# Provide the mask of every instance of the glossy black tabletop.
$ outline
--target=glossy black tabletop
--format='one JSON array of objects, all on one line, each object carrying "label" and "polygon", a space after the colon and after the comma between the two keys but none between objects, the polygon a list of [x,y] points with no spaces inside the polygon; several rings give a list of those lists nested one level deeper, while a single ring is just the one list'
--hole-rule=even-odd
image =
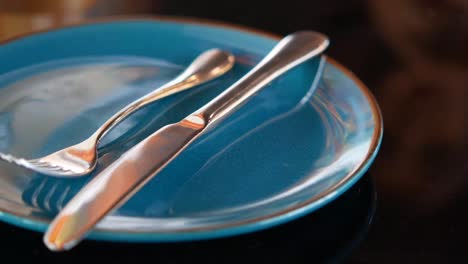
[{"label": "glossy black tabletop", "polygon": [[171,0],[167,1],[150,1],[143,13],[197,17],[238,24],[282,35],[301,29],[318,30],[330,36],[331,45],[327,53],[353,71],[374,93],[381,107],[384,120],[384,138],[380,152],[370,170],[357,184],[338,199],[320,210],[300,219],[269,230],[231,238],[190,243],[162,244],[135,244],[86,241],[71,252],[57,254],[48,252],[42,244],[40,234],[0,223],[0,249],[2,261],[9,255],[30,263],[36,261],[58,263],[82,262],[97,258],[114,263],[161,263],[236,262],[261,261],[275,263],[465,263],[468,258],[466,238],[468,234],[468,175],[466,138],[468,134],[467,108],[468,96],[468,2],[457,0],[381,0],[377,1],[351,0],[225,1],[213,0],[195,1]]}]

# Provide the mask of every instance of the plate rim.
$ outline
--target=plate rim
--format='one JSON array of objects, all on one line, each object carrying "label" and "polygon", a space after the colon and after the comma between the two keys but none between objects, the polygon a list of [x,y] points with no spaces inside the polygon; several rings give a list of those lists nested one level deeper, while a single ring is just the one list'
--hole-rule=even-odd
[{"label": "plate rim", "polygon": [[[373,132],[369,149],[364,160],[354,170],[350,172],[330,189],[315,197],[305,200],[294,206],[269,215],[208,228],[199,228],[192,230],[185,230],[166,232],[157,231],[125,230],[116,230],[97,228],[88,235],[87,239],[121,242],[165,242],[188,241],[218,238],[258,231],[284,223],[298,218],[319,209],[341,195],[357,182],[368,169],[378,152],[383,136],[383,121],[382,114],[375,97],[368,88],[353,72],[331,57],[323,55],[327,63],[335,67],[355,83],[365,97],[369,104],[376,127]],[[266,31],[233,23],[202,18],[160,15],[152,15],[148,16],[113,16],[88,19],[82,21],[51,27],[22,34],[0,41],[0,47],[7,44],[29,37],[59,30],[63,30],[88,25],[105,24],[119,22],[165,22],[183,25],[188,24],[223,29],[228,29],[264,37],[276,41],[280,40],[282,36]],[[44,233],[50,222],[40,218],[32,217],[25,218],[0,207],[0,220],[24,228]]]}]

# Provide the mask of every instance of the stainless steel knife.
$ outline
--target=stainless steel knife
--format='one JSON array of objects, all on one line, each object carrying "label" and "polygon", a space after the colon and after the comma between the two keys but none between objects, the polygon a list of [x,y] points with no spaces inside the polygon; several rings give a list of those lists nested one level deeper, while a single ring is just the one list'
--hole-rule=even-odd
[{"label": "stainless steel knife", "polygon": [[311,31],[301,31],[284,37],[260,63],[243,77],[211,101],[179,122],[165,126],[136,145],[91,180],[65,207],[56,217],[50,225],[44,236],[44,242],[49,249],[56,251],[69,249],[76,245],[98,222],[113,210],[126,201],[146,183],[151,179],[192,142],[210,128],[232,113],[246,102],[256,93],[277,77],[294,67],[322,53],[328,46],[329,42],[327,37],[319,33]]}]

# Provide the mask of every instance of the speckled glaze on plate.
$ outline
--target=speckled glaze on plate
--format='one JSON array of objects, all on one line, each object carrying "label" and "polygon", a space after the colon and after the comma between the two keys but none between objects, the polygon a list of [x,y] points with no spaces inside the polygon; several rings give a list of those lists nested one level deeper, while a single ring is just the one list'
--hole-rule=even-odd
[{"label": "speckled glaze on plate", "polygon": [[[367,89],[347,70],[329,58],[318,58],[295,69],[270,85],[232,116],[193,144],[123,206],[101,222],[88,238],[118,241],[178,241],[214,238],[239,234],[271,227],[310,213],[336,198],[356,182],[368,168],[376,155],[382,136],[382,121],[377,104]],[[39,156],[83,139],[119,108],[175,76],[195,57],[204,50],[215,47],[234,52],[238,63],[226,76],[194,89],[162,100],[140,111],[117,127],[102,140],[99,151],[100,158],[96,173],[141,139],[166,124],[179,120],[218,94],[249,70],[274,46],[278,38],[240,28],[212,23],[171,19],[129,19],[79,25],[31,35],[4,43],[0,47],[0,151],[28,158]],[[78,179],[58,179],[32,173],[0,162],[0,218],[6,222],[42,232],[56,213],[94,174]],[[323,73],[318,82],[314,82],[315,74],[322,65]],[[314,84],[318,87],[313,94],[307,93]]]}]

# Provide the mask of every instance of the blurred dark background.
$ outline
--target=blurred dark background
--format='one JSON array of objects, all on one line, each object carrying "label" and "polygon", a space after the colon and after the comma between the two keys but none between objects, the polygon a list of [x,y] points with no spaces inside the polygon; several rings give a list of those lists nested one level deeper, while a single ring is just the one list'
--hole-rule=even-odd
[{"label": "blurred dark background", "polygon": [[385,128],[383,145],[376,161],[370,171],[376,186],[378,199],[376,214],[366,237],[344,262],[353,263],[456,263],[468,259],[465,238],[468,234],[468,175],[466,138],[468,134],[467,110],[468,56],[468,0],[381,0],[377,1],[353,0],[342,1],[336,0],[238,1],[201,0],[197,1],[165,0],[146,1],[106,0],[70,0],[18,1],[0,0],[0,40],[36,30],[98,17],[121,15],[165,15],[212,19],[250,27],[282,35],[301,29],[310,29],[320,31],[330,36],[332,44],[327,54],[342,63],[356,74],[375,94],[383,112]]}]

